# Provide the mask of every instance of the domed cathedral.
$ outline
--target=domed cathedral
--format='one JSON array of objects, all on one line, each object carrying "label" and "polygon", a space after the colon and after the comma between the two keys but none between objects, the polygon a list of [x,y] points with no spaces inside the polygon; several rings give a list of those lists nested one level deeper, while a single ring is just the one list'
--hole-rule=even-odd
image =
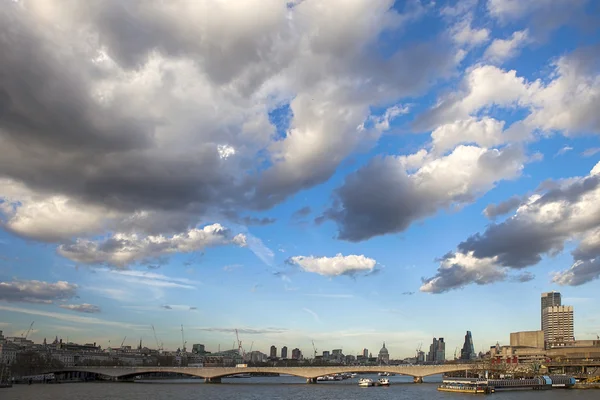
[{"label": "domed cathedral", "polygon": [[385,346],[385,342],[383,342],[383,346],[380,350],[378,356],[378,362],[379,364],[388,365],[390,360],[390,358],[388,350]]}]

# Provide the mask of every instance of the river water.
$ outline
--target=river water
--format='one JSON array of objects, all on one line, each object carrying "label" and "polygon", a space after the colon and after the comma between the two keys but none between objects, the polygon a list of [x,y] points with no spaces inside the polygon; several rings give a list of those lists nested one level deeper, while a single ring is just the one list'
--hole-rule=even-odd
[{"label": "river water", "polygon": [[[399,400],[473,399],[473,395],[440,392],[436,390],[440,377],[427,377],[424,384],[413,384],[410,377],[394,376],[389,378],[392,383],[390,387],[374,387],[364,388],[357,385],[357,378],[334,382],[325,382],[314,384],[306,384],[303,378],[283,376],[281,377],[233,378],[224,379],[222,384],[205,384],[198,380],[188,380],[154,383],[73,383],[54,385],[35,384],[31,385],[16,385],[12,388],[0,390],[0,400],[114,400],[118,399],[137,400],[189,400],[193,399],[212,400],[270,400],[274,399],[305,400]],[[523,391],[499,392],[492,395],[492,400],[559,400],[570,399],[585,400],[600,399],[600,390],[574,390],[556,389],[549,391]],[[376,380],[377,376],[360,375]]]}]

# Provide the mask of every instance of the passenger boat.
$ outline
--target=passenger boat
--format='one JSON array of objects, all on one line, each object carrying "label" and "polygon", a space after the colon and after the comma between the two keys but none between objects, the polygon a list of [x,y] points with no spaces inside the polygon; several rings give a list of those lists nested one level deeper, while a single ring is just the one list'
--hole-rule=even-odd
[{"label": "passenger boat", "polygon": [[375,381],[375,386],[390,386],[390,382],[389,379],[385,378],[380,378],[376,383]]},{"label": "passenger boat", "polygon": [[489,384],[487,380],[481,379],[456,378],[452,379],[444,379],[442,384],[437,389],[438,391],[449,392],[461,393],[478,394],[489,394],[495,392],[495,388]]},{"label": "passenger boat", "polygon": [[374,385],[374,383],[372,379],[366,378],[362,378],[358,380],[358,385],[362,387],[369,387]]},{"label": "passenger boat", "polygon": [[483,386],[464,384],[441,384],[437,389],[438,391],[449,392],[461,393],[478,394],[489,394],[495,392],[494,388],[487,386]]}]

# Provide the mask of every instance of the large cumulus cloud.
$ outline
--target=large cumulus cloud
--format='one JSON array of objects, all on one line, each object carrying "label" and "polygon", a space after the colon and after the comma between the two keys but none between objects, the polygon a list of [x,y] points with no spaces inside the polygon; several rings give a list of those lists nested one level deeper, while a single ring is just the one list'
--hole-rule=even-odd
[{"label": "large cumulus cloud", "polygon": [[600,206],[600,162],[591,171],[588,176],[578,177],[556,182],[547,190],[533,195],[524,200],[518,208],[515,214],[503,222],[491,224],[484,232],[475,234],[459,244],[456,251],[445,256],[442,260],[436,274],[432,277],[425,280],[421,290],[427,292],[438,293],[459,288],[472,283],[483,284],[505,279],[511,270],[517,270],[538,264],[545,255],[552,255],[562,251],[567,241],[579,241],[578,245],[572,253],[573,265],[568,269],[554,274],[553,281],[559,284],[575,286],[580,285],[600,277]]},{"label": "large cumulus cloud", "polygon": [[[181,234],[223,216],[238,221],[261,224],[272,222],[239,215],[245,212],[269,208],[298,191],[326,181],[355,147],[375,141],[390,124],[364,125],[371,117],[371,106],[390,108],[403,97],[413,95],[452,71],[456,63],[451,47],[433,43],[415,43],[384,57],[372,45],[384,31],[396,34],[425,10],[416,2],[409,2],[401,13],[391,7],[394,2],[344,1],[287,3],[276,0],[247,1],[242,4],[224,2],[102,1],[91,2],[26,0],[7,4],[0,11],[0,179],[10,190],[2,191],[2,227],[22,236],[56,243],[113,231],[144,236]],[[291,119],[283,137],[270,121],[269,112],[289,104]]]}]

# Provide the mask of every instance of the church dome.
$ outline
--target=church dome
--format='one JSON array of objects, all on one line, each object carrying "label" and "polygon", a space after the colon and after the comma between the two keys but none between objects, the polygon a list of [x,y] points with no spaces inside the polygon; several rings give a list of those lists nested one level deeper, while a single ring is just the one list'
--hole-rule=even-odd
[{"label": "church dome", "polygon": [[380,355],[384,354],[388,354],[388,351],[386,347],[385,348],[385,343],[384,341],[383,346],[379,352]]}]

